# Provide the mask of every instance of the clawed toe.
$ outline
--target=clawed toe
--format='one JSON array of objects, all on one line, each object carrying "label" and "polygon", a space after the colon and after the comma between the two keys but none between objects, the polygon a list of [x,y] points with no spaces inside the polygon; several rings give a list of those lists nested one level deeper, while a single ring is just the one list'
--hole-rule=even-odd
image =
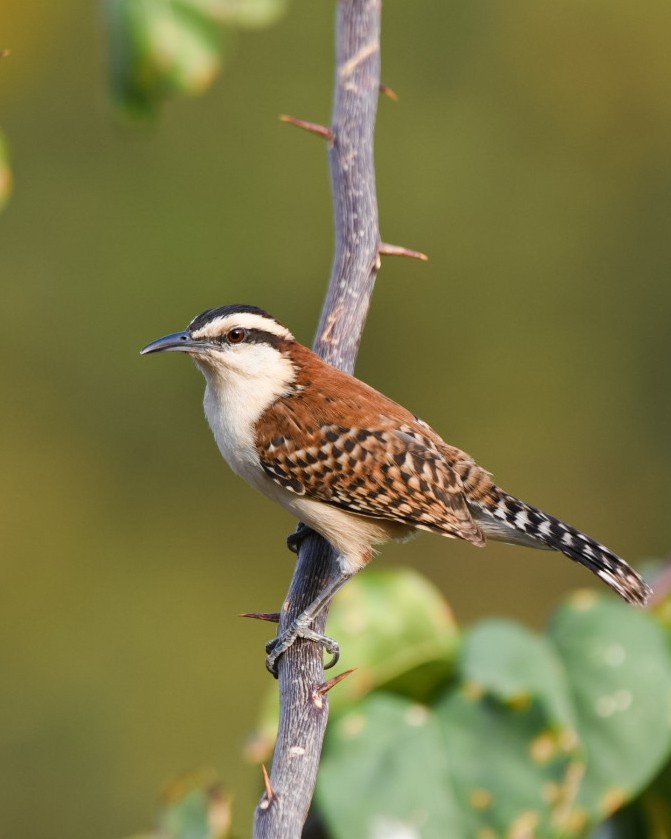
[{"label": "clawed toe", "polygon": [[334,639],[319,633],[295,621],[289,628],[266,644],[266,668],[276,679],[278,675],[277,663],[281,655],[294,644],[297,638],[301,638],[321,644],[328,654],[332,657],[330,661],[324,665],[324,669],[330,669],[338,662],[340,655],[339,643]]},{"label": "clawed toe", "polygon": [[314,532],[310,527],[302,522],[297,523],[296,530],[287,536],[286,544],[289,550],[296,554],[298,554],[303,541],[310,533]]}]

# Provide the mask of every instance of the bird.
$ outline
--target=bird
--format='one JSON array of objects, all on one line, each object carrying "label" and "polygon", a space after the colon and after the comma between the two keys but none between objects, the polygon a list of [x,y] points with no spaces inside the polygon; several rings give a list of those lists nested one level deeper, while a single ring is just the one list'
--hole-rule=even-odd
[{"label": "bird", "polygon": [[194,318],[186,329],[154,340],[140,351],[143,355],[172,350],[189,354],[205,377],[204,411],[218,448],[234,472],[329,542],[337,554],[337,570],[318,596],[285,631],[267,644],[266,666],[276,676],[279,657],[300,637],[318,642],[333,657],[327,667],[336,663],[340,651],[336,640],[312,630],[312,621],[349,579],[369,563],[377,546],[390,540],[404,540],[422,530],[484,546],[489,540],[557,551],[589,569],[629,603],[644,606],[653,592],[635,570],[609,548],[572,526],[503,490],[471,456],[444,441],[427,423],[401,405],[350,374],[333,367],[295,339],[290,330],[260,307],[234,304],[208,309]]}]

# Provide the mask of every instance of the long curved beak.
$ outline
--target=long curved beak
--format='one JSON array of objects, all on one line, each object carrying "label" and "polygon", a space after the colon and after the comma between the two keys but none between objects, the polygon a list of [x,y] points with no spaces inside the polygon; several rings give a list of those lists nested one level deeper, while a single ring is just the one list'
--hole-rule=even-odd
[{"label": "long curved beak", "polygon": [[175,351],[192,352],[202,349],[202,342],[193,340],[187,331],[182,331],[162,337],[150,343],[141,350],[140,354],[143,355],[165,351]]}]

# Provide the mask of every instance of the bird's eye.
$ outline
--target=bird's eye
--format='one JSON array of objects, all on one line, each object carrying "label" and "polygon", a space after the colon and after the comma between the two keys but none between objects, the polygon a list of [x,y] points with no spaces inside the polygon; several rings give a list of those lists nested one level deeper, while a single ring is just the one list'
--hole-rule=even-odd
[{"label": "bird's eye", "polygon": [[231,344],[238,344],[242,342],[246,338],[246,333],[245,329],[241,328],[232,328],[227,334],[227,341]]}]

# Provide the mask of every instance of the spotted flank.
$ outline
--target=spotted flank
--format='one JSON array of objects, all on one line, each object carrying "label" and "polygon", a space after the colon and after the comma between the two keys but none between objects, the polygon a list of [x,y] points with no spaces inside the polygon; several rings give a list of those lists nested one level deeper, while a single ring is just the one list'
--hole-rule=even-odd
[{"label": "spotted flank", "polygon": [[617,593],[631,604],[646,605],[652,592],[650,588],[626,562],[606,547],[568,524],[512,496],[493,486],[486,501],[472,504],[475,515],[485,533],[491,538],[538,547],[545,547],[560,552],[583,565],[598,576]]},{"label": "spotted flank", "polygon": [[335,425],[320,426],[297,442],[289,436],[279,436],[270,440],[259,454],[263,468],[274,481],[294,493],[308,495],[350,512],[465,539],[479,545],[484,544],[485,538],[473,518],[466,503],[458,475],[446,462],[430,439],[422,437],[409,426],[396,427],[388,420],[381,419],[378,428],[350,427]]}]

